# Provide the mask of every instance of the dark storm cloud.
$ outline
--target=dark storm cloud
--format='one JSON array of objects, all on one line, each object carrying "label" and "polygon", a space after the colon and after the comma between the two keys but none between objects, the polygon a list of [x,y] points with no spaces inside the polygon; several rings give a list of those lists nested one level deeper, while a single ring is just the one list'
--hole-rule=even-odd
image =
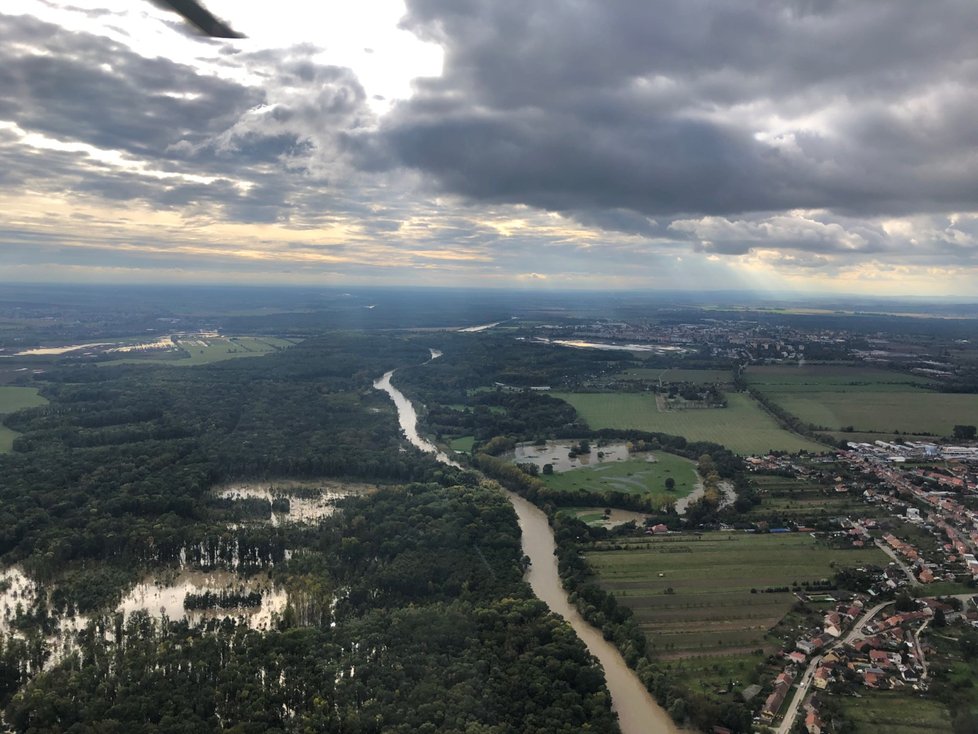
[{"label": "dark storm cloud", "polygon": [[0,146],[6,163],[0,177],[4,185],[31,184],[32,190],[91,194],[113,200],[142,199],[164,210],[211,204],[236,221],[270,222],[290,215],[292,196],[301,196],[311,164],[336,157],[338,131],[354,129],[369,118],[364,90],[350,70],[311,62],[316,49],[305,47],[235,56],[236,62],[266,81],[263,86],[246,86],[164,58],[146,58],[110,39],[65,29],[30,17],[0,15],[0,36],[11,41],[0,46],[0,120],[14,123],[26,134],[36,133],[62,144],[80,144],[121,154],[129,160],[117,165],[94,158],[84,151],[43,150],[17,144],[19,134],[0,129]]},{"label": "dark storm cloud", "polygon": [[621,2],[544,0],[530,4],[515,0],[410,0],[403,26],[446,47],[445,76],[418,82],[418,93],[387,118],[378,139],[358,141],[367,164],[378,167],[386,160],[424,171],[442,188],[480,201],[521,203],[566,212],[628,209],[651,217],[829,208],[855,215],[975,209],[978,204],[978,167],[962,164],[976,149],[978,130],[969,111],[978,108],[978,75],[973,30],[978,24],[978,6],[969,0],[935,2],[858,0],[842,3],[825,1],[625,0]]},{"label": "dark storm cloud", "polygon": [[[18,39],[18,44],[6,43],[0,46],[0,96],[0,119],[16,121],[22,128],[63,140],[71,140],[139,155],[163,157],[167,148],[181,141],[199,143],[231,126],[240,114],[262,100],[255,90],[211,76],[200,75],[193,68],[162,59],[147,59],[108,38],[73,32],[29,17],[0,15],[0,35],[6,39]],[[29,46],[44,53],[24,51]]]}]

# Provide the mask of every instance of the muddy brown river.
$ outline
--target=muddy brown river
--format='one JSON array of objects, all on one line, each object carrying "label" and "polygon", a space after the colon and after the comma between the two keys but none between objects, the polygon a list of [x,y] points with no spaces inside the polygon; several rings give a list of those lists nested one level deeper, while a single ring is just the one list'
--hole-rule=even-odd
[{"label": "muddy brown river", "polygon": [[[559,578],[553,533],[545,513],[528,501],[513,493],[505,491],[516,512],[521,532],[523,553],[532,560],[526,577],[534,593],[554,612],[566,620],[602,667],[615,711],[623,734],[677,734],[682,731],[657,703],[612,644],[605,640],[601,632],[586,622],[569,600]],[[413,404],[390,382],[395,371],[390,371],[374,382],[374,387],[387,393],[396,405],[400,424],[408,440],[422,451],[435,454],[440,462],[458,466],[433,444],[417,433],[417,417]],[[432,349],[432,360],[442,355]]]}]

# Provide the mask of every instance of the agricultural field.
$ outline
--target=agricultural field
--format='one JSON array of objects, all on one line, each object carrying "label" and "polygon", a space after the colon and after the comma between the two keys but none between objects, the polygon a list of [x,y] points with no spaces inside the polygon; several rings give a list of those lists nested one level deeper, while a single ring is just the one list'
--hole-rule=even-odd
[{"label": "agricultural field", "polygon": [[209,364],[234,358],[260,356],[292,346],[296,341],[274,337],[254,337],[246,336],[228,337],[192,336],[184,338],[175,338],[174,343],[183,351],[157,356],[151,354],[134,357],[129,353],[120,353],[120,359],[102,363],[107,365],[122,364],[165,364],[175,366],[194,366]]},{"label": "agricultural field", "polygon": [[[543,476],[540,478],[550,487],[561,490],[586,490],[592,492],[616,491],[626,493],[653,497],[656,502],[685,497],[694,490],[697,480],[694,464],[689,460],[664,452],[654,452],[654,461],[645,456],[616,462],[602,463]],[[671,492],[665,489],[666,478],[675,479],[675,487]]]},{"label": "agricultural field", "polygon": [[820,520],[856,512],[865,517],[889,517],[888,511],[881,507],[864,503],[859,492],[837,493],[833,486],[825,486],[808,480],[766,475],[751,475],[751,481],[757,486],[762,502],[745,514],[743,519],[750,521],[777,519],[780,524],[789,522],[810,523]]},{"label": "agricultural field", "polygon": [[844,718],[854,725],[853,734],[921,734],[937,732],[948,732],[952,730],[950,717],[945,706],[939,702],[922,698],[903,692],[864,691],[860,698],[844,697],[833,698],[841,705]]},{"label": "agricultural field", "polygon": [[933,382],[926,378],[894,371],[854,366],[762,366],[749,368],[744,376],[749,384],[783,409],[805,423],[825,429],[833,438],[854,441],[869,441],[892,437],[896,432],[910,436],[949,436],[955,424],[974,424],[978,413],[978,396],[935,392],[927,389]]},{"label": "agricultural field", "polygon": [[941,393],[920,390],[896,392],[859,391],[843,392],[832,391],[799,393],[771,391],[767,395],[785,410],[803,421],[835,431],[851,425],[856,432],[891,435],[896,431],[908,434],[930,434],[936,436],[950,436],[955,424],[975,424],[978,417],[978,395]]},{"label": "agricultural field", "polygon": [[665,368],[638,368],[624,371],[620,376],[625,379],[646,380],[653,382],[675,383],[684,382],[695,384],[728,384],[733,381],[732,372],[728,370],[724,370]]},{"label": "agricultural field", "polygon": [[613,545],[598,546],[586,555],[602,587],[615,594],[619,602],[631,608],[657,654],[669,658],[709,655],[739,655],[772,646],[764,635],[787,613],[796,598],[788,592],[764,593],[765,588],[783,587],[831,578],[835,567],[886,563],[889,559],[878,549],[838,550],[825,547],[807,534],[757,534],[716,532],[695,536],[671,536],[617,541],[625,550],[599,550]]},{"label": "agricultural field", "polygon": [[0,386],[0,453],[6,453],[12,450],[13,441],[20,434],[1,424],[4,415],[23,409],[47,404],[47,400],[39,395],[37,388],[28,387]]},{"label": "agricultural field", "polygon": [[696,409],[681,411],[659,411],[654,395],[640,393],[553,393],[554,397],[562,399],[571,404],[592,429],[610,428],[643,430],[683,436],[692,441],[704,440],[719,443],[740,454],[766,453],[775,450],[794,452],[800,450],[825,451],[826,447],[782,429],[771,415],[747,395],[739,393],[727,393],[728,408]]},{"label": "agricultural field", "polygon": [[912,391],[934,384],[932,380],[920,376],[882,369],[857,366],[822,365],[806,366],[768,365],[749,367],[744,374],[745,380],[752,386],[765,391],[796,392],[848,391],[855,392],[873,390],[894,392],[904,390]]}]

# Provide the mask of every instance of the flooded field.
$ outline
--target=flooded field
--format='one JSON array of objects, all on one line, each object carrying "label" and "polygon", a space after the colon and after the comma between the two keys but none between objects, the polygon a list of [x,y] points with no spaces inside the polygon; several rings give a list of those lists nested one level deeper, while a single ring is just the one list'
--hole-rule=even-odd
[{"label": "flooded field", "polygon": [[564,441],[549,441],[544,445],[529,443],[518,444],[515,449],[513,458],[515,462],[535,464],[542,470],[544,464],[552,464],[555,472],[559,473],[582,467],[622,461],[632,458],[648,457],[653,462],[654,458],[651,453],[639,452],[631,455],[625,442],[601,444],[592,444],[590,453],[578,454],[573,458],[569,457],[572,451],[581,441]]}]

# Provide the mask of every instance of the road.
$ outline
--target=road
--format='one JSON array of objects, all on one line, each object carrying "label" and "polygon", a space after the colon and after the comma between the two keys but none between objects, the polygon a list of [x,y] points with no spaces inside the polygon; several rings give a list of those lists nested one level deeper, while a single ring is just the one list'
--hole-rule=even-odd
[{"label": "road", "polygon": [[777,730],[777,734],[788,734],[793,726],[802,704],[813,679],[815,671],[821,659],[821,655],[813,657],[803,676],[798,682],[796,692],[789,705],[789,707],[782,720],[781,724]]},{"label": "road", "polygon": [[902,570],[908,579],[909,583],[913,586],[920,586],[921,584],[901,558],[895,553],[895,551],[883,542],[876,540],[875,544],[895,562]]},{"label": "road", "polygon": [[833,648],[841,644],[850,644],[857,638],[863,636],[862,629],[877,613],[892,602],[887,601],[878,604],[866,612],[857,620],[848,634],[833,644]]},{"label": "road", "polygon": [[[788,734],[792,727],[799,713],[801,706],[814,678],[814,674],[823,656],[819,655],[812,658],[802,677],[799,681],[797,689],[782,720],[781,724],[777,730],[777,734]],[[862,635],[861,631],[865,624],[891,602],[886,601],[876,605],[857,619],[848,635],[835,641],[827,650],[831,650],[844,644],[850,644],[853,640]]]}]

